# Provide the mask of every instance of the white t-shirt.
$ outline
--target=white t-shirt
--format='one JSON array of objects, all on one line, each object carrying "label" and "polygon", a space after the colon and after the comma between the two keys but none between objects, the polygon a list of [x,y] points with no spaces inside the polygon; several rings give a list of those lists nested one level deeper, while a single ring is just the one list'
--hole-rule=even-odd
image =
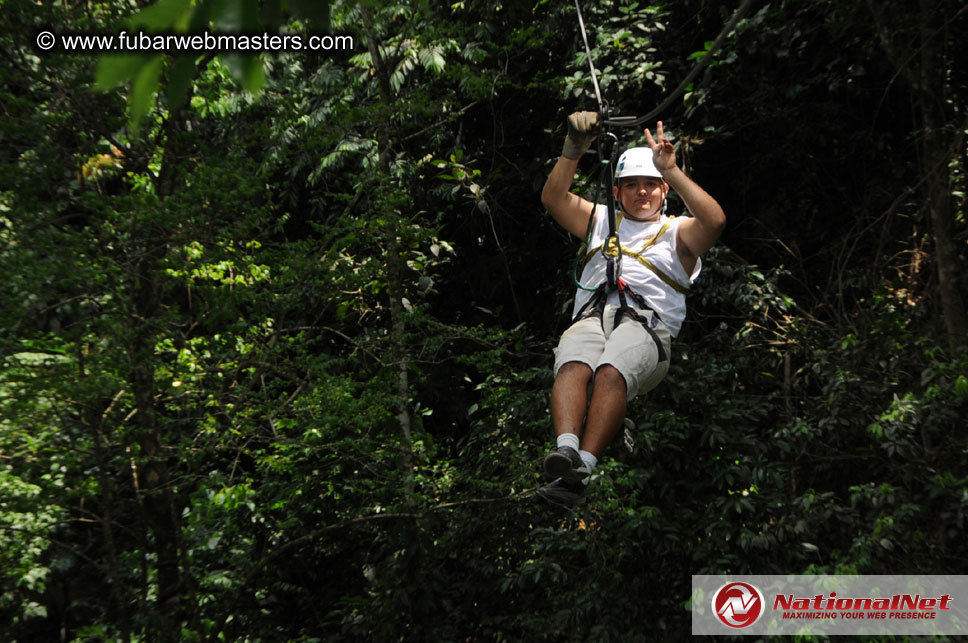
[{"label": "white t-shirt", "polygon": [[[692,274],[687,274],[677,254],[677,228],[686,218],[662,215],[655,222],[639,222],[619,216],[617,232],[622,247],[638,253],[661,229],[666,222],[670,223],[668,229],[642,254],[647,260],[686,289],[699,275],[702,265],[699,257]],[[664,281],[654,272],[635,258],[623,252],[621,276],[633,291],[644,298],[665,324],[673,337],[678,334],[686,313],[686,297]],[[585,266],[581,278],[582,285],[594,288],[606,281],[606,260],[598,250]],[[596,211],[589,250],[601,247],[608,234],[607,211],[606,205],[599,205]],[[578,288],[573,313],[574,317],[589,300],[594,293]],[[620,304],[618,292],[611,292],[605,303]],[[627,297],[627,304],[639,308],[632,299]]]}]

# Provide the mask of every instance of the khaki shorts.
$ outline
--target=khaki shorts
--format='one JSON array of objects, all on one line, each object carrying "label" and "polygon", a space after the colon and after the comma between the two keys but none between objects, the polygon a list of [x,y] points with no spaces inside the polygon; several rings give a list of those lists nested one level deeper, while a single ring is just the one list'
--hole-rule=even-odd
[{"label": "khaki shorts", "polygon": [[639,321],[627,314],[623,315],[618,326],[614,328],[614,319],[619,307],[607,304],[602,315],[591,315],[575,322],[563,333],[556,349],[554,371],[556,376],[563,365],[570,362],[579,362],[588,365],[594,373],[600,367],[607,364],[617,369],[626,380],[628,400],[652,389],[662,380],[668,371],[671,352],[671,336],[664,324],[649,310],[639,315],[647,319],[663,345],[666,359],[660,362],[656,342]]}]

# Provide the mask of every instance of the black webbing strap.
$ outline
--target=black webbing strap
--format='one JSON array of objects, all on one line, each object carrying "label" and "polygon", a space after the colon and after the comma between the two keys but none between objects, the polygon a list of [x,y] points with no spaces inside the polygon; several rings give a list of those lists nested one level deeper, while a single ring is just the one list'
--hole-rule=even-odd
[{"label": "black webbing strap", "polygon": [[574,317],[571,323],[574,323],[584,318],[593,314],[600,314],[603,312],[607,295],[606,288],[607,284],[603,283],[595,290],[587,302],[582,306]]},{"label": "black webbing strap", "polygon": [[[606,200],[608,235],[603,242],[602,251],[606,261],[606,282],[610,292],[617,288],[621,276],[622,246],[618,235],[614,191],[606,188]],[[614,167],[617,161],[618,146],[614,142],[618,139],[612,138],[612,143],[605,172],[606,187],[614,185]],[[600,149],[600,153],[604,151]]]},{"label": "black webbing strap", "polygon": [[660,321],[661,319],[656,311],[649,306],[642,297],[630,289],[625,280],[620,280],[618,289],[620,304],[614,323],[614,327],[618,326],[624,314],[628,314],[644,328],[656,344],[659,362],[666,361],[668,357],[661,340],[650,324],[650,320],[640,314],[633,307],[629,305],[626,296],[626,292],[640,308],[651,311],[654,317]]},{"label": "black webbing strap", "polygon": [[[620,305],[614,319],[613,328],[618,326],[623,316],[628,314],[645,329],[656,345],[659,362],[668,360],[668,355],[661,340],[650,324],[650,320],[642,315],[633,307],[629,305],[627,297],[631,298],[641,309],[651,311],[654,317],[661,322],[661,318],[657,312],[647,304],[644,298],[633,291],[624,280],[618,279],[617,290],[619,294]],[[597,288],[589,299],[579,310],[572,321],[572,324],[588,317],[595,316],[599,317],[604,325],[604,311],[608,293],[607,283],[604,283]]]}]

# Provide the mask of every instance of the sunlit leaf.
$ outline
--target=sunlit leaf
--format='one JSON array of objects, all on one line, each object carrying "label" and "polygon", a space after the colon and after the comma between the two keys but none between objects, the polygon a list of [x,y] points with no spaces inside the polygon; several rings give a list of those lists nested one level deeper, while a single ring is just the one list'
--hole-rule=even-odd
[{"label": "sunlit leaf", "polygon": [[128,103],[128,112],[129,120],[134,128],[138,128],[143,118],[151,108],[154,102],[162,69],[163,58],[160,54],[152,58],[138,70],[133,82]]},{"label": "sunlit leaf", "polygon": [[95,88],[102,90],[110,89],[132,78],[153,56],[145,54],[107,54],[99,58],[95,72]]}]

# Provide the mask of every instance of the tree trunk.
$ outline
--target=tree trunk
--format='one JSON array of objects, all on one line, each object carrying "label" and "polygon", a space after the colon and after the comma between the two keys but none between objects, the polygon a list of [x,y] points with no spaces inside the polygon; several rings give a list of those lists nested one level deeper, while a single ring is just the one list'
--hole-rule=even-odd
[{"label": "tree trunk", "polygon": [[141,457],[138,483],[143,493],[143,503],[148,530],[151,534],[156,561],[158,589],[155,632],[159,641],[174,641],[178,640],[180,607],[179,602],[180,583],[176,532],[179,527],[176,521],[167,463],[155,405],[154,355],[155,335],[151,327],[160,308],[160,297],[156,275],[156,263],[159,258],[159,248],[163,248],[159,232],[151,225],[141,234],[142,255],[136,264],[134,276],[135,302],[132,321],[136,325],[129,351],[129,358],[132,365],[128,380],[135,402],[136,412],[133,418]]},{"label": "tree trunk", "polygon": [[[106,407],[103,412],[94,405],[87,407],[85,424],[91,429],[96,472],[100,495],[99,499],[100,521],[105,557],[105,570],[110,581],[110,591],[121,642],[128,643],[131,639],[131,629],[127,602],[129,590],[124,581],[115,537],[113,508],[116,498],[112,477],[113,473],[109,468],[109,458],[106,452],[108,441],[105,431],[104,422],[116,402],[125,391],[120,391]],[[79,375],[82,379],[86,377],[83,360],[79,358],[80,366]]]},{"label": "tree trunk", "polygon": [[[388,294],[390,302],[391,330],[390,334],[392,363],[396,373],[397,417],[399,432],[401,460],[406,506],[412,506],[414,493],[413,475],[412,420],[409,408],[409,357],[405,342],[406,325],[403,304],[404,293],[402,276],[404,268],[401,243],[395,232],[391,230],[388,246],[387,266]],[[380,103],[389,109],[393,101],[389,71],[378,47],[372,17],[366,7],[360,6],[368,48],[373,64],[380,91]],[[378,166],[386,186],[391,184],[389,157],[390,151],[390,135],[385,121],[377,128],[378,154]]]},{"label": "tree trunk", "polygon": [[[958,135],[953,131],[951,121],[955,115],[946,108],[951,94],[947,76],[952,62],[946,55],[945,45],[949,40],[945,32],[950,14],[931,0],[921,0],[918,7],[916,39],[910,38],[910,32],[904,33],[905,38],[898,38],[892,23],[885,14],[888,9],[871,0],[867,2],[884,52],[911,89],[919,123],[917,149],[919,169],[915,182],[921,186],[924,212],[931,228],[930,234],[934,244],[940,302],[949,349],[954,352],[968,345],[968,317],[958,277],[960,273],[959,258],[954,236],[955,209],[951,196],[951,173],[949,165],[957,151],[950,140]],[[917,48],[912,52],[906,46],[912,39]]]},{"label": "tree trunk", "polygon": [[954,352],[966,346],[968,339],[968,322],[958,277],[960,273],[958,253],[954,236],[955,213],[951,196],[951,188],[947,157],[938,155],[948,146],[940,128],[934,130],[932,110],[925,99],[922,104],[925,126],[924,146],[926,155],[934,151],[933,165],[935,169],[927,181],[924,206],[928,209],[934,243],[940,299],[949,349]]},{"label": "tree trunk", "polygon": [[[136,411],[133,418],[140,455],[137,484],[141,491],[146,525],[151,537],[150,545],[156,558],[157,596],[153,617],[154,622],[147,633],[150,638],[165,643],[179,641],[185,609],[180,596],[186,585],[183,581],[179,555],[180,531],[180,515],[172,488],[164,437],[156,406],[155,355],[157,317],[161,310],[161,273],[158,264],[167,251],[168,235],[151,217],[138,233],[135,249],[137,253],[132,274],[133,307],[131,317],[133,331],[128,353],[131,366],[127,380],[134,398]],[[191,94],[189,90],[183,105],[170,109],[169,118],[164,127],[164,150],[156,185],[156,193],[162,203],[175,192],[179,139],[187,114],[187,107]]]},{"label": "tree trunk", "polygon": [[938,37],[937,19],[945,17],[931,1],[920,0],[920,19],[921,43],[918,82],[915,88],[923,128],[922,145],[922,174],[925,178],[925,206],[928,211],[935,247],[935,255],[941,304],[949,347],[952,353],[965,346],[968,339],[968,321],[958,279],[959,259],[954,237],[954,221],[956,215],[951,197],[951,174],[949,166],[954,149],[950,147],[949,134],[953,134],[946,121],[947,69],[943,48],[944,39]]}]

